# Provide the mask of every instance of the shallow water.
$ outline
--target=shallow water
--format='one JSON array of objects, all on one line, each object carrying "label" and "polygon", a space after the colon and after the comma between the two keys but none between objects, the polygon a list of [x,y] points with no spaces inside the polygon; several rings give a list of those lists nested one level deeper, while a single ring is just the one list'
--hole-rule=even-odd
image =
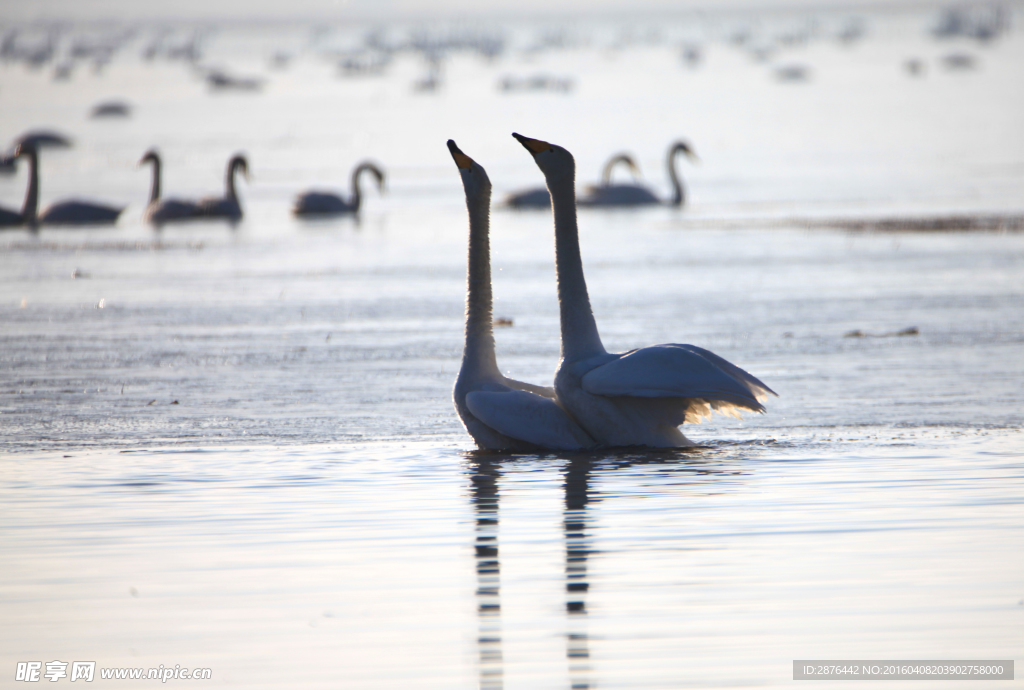
[{"label": "shallow water", "polygon": [[[0,666],[12,673],[18,661],[96,661],[98,667],[209,667],[213,684],[246,687],[737,687],[789,685],[793,659],[1012,659],[1024,640],[1023,569],[1024,235],[1016,232],[858,232],[823,220],[985,214],[1020,215],[1024,179],[1019,31],[989,46],[935,43],[925,33],[928,15],[873,16],[865,40],[844,48],[827,37],[843,16],[825,15],[815,39],[785,57],[814,67],[808,84],[778,84],[765,64],[753,62],[725,41],[728,26],[705,22],[706,62],[695,71],[679,63],[677,44],[693,27],[666,23],[661,43],[620,43],[607,26],[573,26],[582,43],[569,50],[510,54],[491,63],[459,54],[446,63],[439,93],[414,94],[419,64],[403,55],[385,77],[340,81],[298,27],[289,29],[298,57],[284,73],[263,68],[274,33],[257,27],[225,27],[210,44],[212,57],[270,79],[260,94],[211,94],[181,65],[138,60],[139,40],[98,75],[83,69],[65,84],[17,65],[0,66],[0,122],[5,132],[52,124],[76,136],[75,149],[44,152],[43,201],[77,194],[131,203],[114,228],[17,230],[0,235],[0,448],[3,452],[0,600]],[[599,328],[610,351],[659,342],[688,342],[709,348],[754,373],[779,393],[765,415],[685,427],[695,449],[507,456],[475,452],[449,401],[461,351],[466,220],[459,181],[443,143],[450,136],[487,168],[500,196],[541,179],[511,130],[563,143],[577,156],[580,184],[593,179],[606,154],[632,147],[656,190],[667,194],[660,156],[672,138],[689,135],[704,164],[684,170],[691,199],[686,211],[580,212],[582,251]],[[497,331],[499,364],[517,379],[549,381],[559,352],[550,216],[497,210],[492,214],[495,314],[514,323]],[[208,222],[154,231],[141,222],[149,174],[131,166],[154,143],[165,152],[167,194],[193,197],[221,189],[222,163],[238,148],[248,151],[255,179],[240,185],[247,216],[237,227]],[[383,162],[391,177],[385,197],[369,191],[361,219],[300,223],[287,214],[291,195],[312,185],[342,188],[353,163],[369,154]],[[503,95],[493,87],[500,75],[544,70],[577,78],[573,93]],[[136,103],[135,117],[120,123],[84,119],[90,104],[116,92]],[[953,49],[976,51],[981,67],[970,73],[944,73],[937,58]],[[18,206],[24,174],[0,180],[0,205]],[[900,66],[910,54],[928,59],[925,78],[911,79]],[[150,682],[97,681],[98,686],[136,687]]]}]

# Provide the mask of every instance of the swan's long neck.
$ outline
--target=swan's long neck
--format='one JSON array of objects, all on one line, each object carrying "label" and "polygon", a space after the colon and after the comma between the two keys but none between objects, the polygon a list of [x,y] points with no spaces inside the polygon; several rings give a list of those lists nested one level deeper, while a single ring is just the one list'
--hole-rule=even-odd
[{"label": "swan's long neck", "polygon": [[234,179],[237,168],[241,165],[239,161],[232,161],[228,168],[226,179],[226,198],[237,201],[237,196]]},{"label": "swan's long neck", "polygon": [[561,356],[563,360],[574,361],[605,353],[597,328],[587,289],[580,255],[573,175],[567,175],[559,180],[547,182],[552,201],[555,230],[556,269],[561,329]]},{"label": "swan's long neck", "polygon": [[161,162],[159,158],[155,156],[149,159],[153,167],[152,175],[151,192],[149,202],[150,204],[154,204],[159,200],[161,193]]},{"label": "swan's long neck", "polygon": [[38,159],[38,153],[34,150],[29,150],[27,154],[29,161],[29,182],[22,210],[22,216],[24,223],[30,226],[35,226],[37,222],[39,186]]},{"label": "swan's long neck", "polygon": [[355,168],[352,173],[351,180],[351,189],[352,191],[351,204],[353,211],[358,212],[361,205],[361,192],[359,186],[359,178],[363,172],[370,169],[370,166],[363,164]]},{"label": "swan's long neck", "polygon": [[682,206],[685,201],[685,194],[683,186],[676,170],[676,155],[680,149],[674,147],[669,150],[667,161],[668,174],[673,188],[673,197],[671,205],[677,207]]},{"label": "swan's long neck", "polygon": [[471,366],[476,373],[498,374],[496,360],[492,321],[492,294],[489,243],[489,218],[490,196],[489,191],[476,200],[467,196],[470,230],[468,248],[467,289],[465,346],[462,367]]}]

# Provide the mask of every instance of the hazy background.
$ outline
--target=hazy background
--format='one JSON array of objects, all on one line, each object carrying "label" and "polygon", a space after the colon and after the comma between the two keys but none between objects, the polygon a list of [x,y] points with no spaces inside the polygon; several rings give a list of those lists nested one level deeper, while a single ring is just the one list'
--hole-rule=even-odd
[{"label": "hazy background", "polygon": [[21,21],[39,19],[51,20],[184,19],[222,19],[255,20],[274,18],[319,18],[327,20],[360,19],[420,19],[474,17],[576,17],[600,15],[615,15],[635,18],[638,13],[673,13],[699,11],[738,11],[772,9],[796,9],[812,11],[823,9],[857,10],[899,7],[938,6],[935,2],[887,2],[883,0],[726,0],[722,2],[703,0],[639,0],[632,2],[609,0],[559,0],[548,2],[537,0],[475,2],[471,0],[440,0],[436,2],[417,0],[296,0],[289,2],[269,0],[217,0],[209,3],[198,0],[167,1],[142,3],[129,0],[34,0],[30,2],[5,2],[0,19]]}]

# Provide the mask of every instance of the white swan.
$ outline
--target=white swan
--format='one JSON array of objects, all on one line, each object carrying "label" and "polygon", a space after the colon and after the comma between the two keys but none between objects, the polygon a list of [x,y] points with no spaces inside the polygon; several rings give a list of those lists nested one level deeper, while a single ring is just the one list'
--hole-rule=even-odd
[{"label": "white swan", "polygon": [[322,215],[355,214],[359,212],[361,204],[361,191],[358,183],[361,175],[365,172],[371,173],[376,179],[379,191],[383,193],[385,185],[385,173],[371,161],[363,161],[353,171],[351,177],[351,186],[352,192],[351,199],[347,201],[335,194],[327,192],[311,191],[306,192],[296,197],[292,208],[294,215]]},{"label": "white swan", "polygon": [[[550,208],[550,196],[546,187],[538,187],[511,194],[505,198],[505,205],[511,208],[520,209],[526,208],[545,209]],[[626,165],[636,178],[639,172],[639,168],[634,160],[629,154],[621,153],[613,156],[606,162],[602,172],[602,181],[600,186],[608,186],[611,181],[612,172],[617,165],[622,164]]]},{"label": "white swan", "polygon": [[678,447],[692,445],[677,427],[684,422],[698,422],[714,411],[736,415],[740,409],[764,412],[760,399],[775,393],[755,377],[709,351],[691,345],[671,344],[655,345],[620,354],[609,354],[602,345],[590,303],[580,255],[574,191],[575,167],[572,155],[562,147],[513,134],[534,158],[545,177],[552,198],[555,229],[556,266],[561,328],[561,358],[554,385],[559,401],[591,436],[605,446]]},{"label": "white swan", "polygon": [[465,191],[470,226],[468,252],[466,323],[465,343],[461,368],[454,387],[453,396],[456,409],[467,430],[481,449],[514,450],[546,449],[569,450],[593,446],[594,442],[566,413],[557,403],[552,389],[513,380],[502,375],[497,367],[492,326],[492,300],[489,249],[489,215],[491,184],[484,169],[459,150],[453,140],[446,142],[460,173]]},{"label": "white swan", "polygon": [[38,194],[39,186],[38,153],[34,144],[20,144],[15,152],[16,156],[26,156],[29,161],[29,185],[23,213],[24,223],[32,227],[39,225],[65,225],[110,224],[115,222],[125,207],[115,207],[83,201],[71,200],[53,203],[41,213],[38,212]]},{"label": "white swan", "polygon": [[666,164],[669,178],[673,189],[673,196],[671,200],[662,201],[647,187],[636,184],[612,184],[606,179],[603,184],[587,188],[585,195],[578,200],[579,205],[592,207],[613,206],[667,205],[680,208],[685,202],[685,192],[676,169],[675,164],[677,154],[682,153],[695,163],[699,160],[687,142],[677,141],[671,145],[668,151]]},{"label": "white swan", "polygon": [[200,217],[215,217],[226,218],[233,221],[242,218],[243,214],[236,191],[234,181],[235,173],[240,170],[247,180],[249,175],[247,159],[242,154],[236,154],[228,161],[226,176],[226,192],[224,197],[207,197],[199,200]]},{"label": "white swan", "polygon": [[201,215],[200,208],[198,202],[176,199],[161,199],[161,170],[162,164],[158,152],[154,149],[150,149],[139,162],[140,166],[147,163],[152,164],[152,178],[150,198],[144,214],[144,219],[156,225],[164,223],[196,218]]}]

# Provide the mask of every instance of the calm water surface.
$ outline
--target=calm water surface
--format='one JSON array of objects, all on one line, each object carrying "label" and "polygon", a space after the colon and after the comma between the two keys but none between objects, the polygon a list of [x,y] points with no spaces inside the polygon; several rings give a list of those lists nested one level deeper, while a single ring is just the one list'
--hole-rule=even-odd
[{"label": "calm water surface", "polygon": [[[18,661],[96,661],[98,667],[207,667],[214,686],[314,688],[774,687],[791,685],[793,659],[1019,659],[1024,637],[1024,310],[1024,235],[1013,232],[847,232],[828,220],[1021,213],[1024,97],[1017,85],[1024,44],[1018,31],[988,46],[932,41],[923,14],[873,17],[864,41],[843,47],[831,35],[845,17],[824,15],[810,41],[761,64],[727,42],[729,23],[664,25],[661,40],[624,42],[610,27],[572,25],[568,50],[523,51],[535,28],[518,27],[510,52],[490,62],[460,53],[445,61],[437,94],[411,90],[424,66],[404,53],[381,78],[340,80],[306,29],[223,28],[209,43],[208,60],[269,79],[261,94],[213,94],[182,64],[140,61],[141,35],[100,74],[83,67],[66,83],[15,64],[0,66],[0,124],[6,134],[48,124],[75,136],[75,148],[43,153],[43,202],[74,195],[128,204],[113,228],[16,230],[0,235],[0,502],[0,677],[11,679]],[[665,341],[708,347],[763,379],[779,393],[766,414],[685,427],[697,449],[509,456],[474,452],[449,400],[461,353],[466,221],[461,188],[443,142],[450,136],[489,169],[498,203],[505,192],[541,182],[538,170],[508,134],[514,130],[565,144],[577,157],[580,184],[594,179],[606,155],[631,148],[653,187],[667,195],[662,151],[676,137],[689,136],[704,163],[684,170],[692,200],[686,211],[580,212],[581,245],[598,324],[610,351]],[[517,379],[549,381],[559,353],[550,217],[495,209],[492,218],[495,312],[515,325],[497,330],[499,364]],[[221,190],[222,165],[236,149],[248,152],[255,178],[240,186],[247,217],[236,227],[207,222],[155,231],[141,223],[149,176],[132,166],[152,144],[165,152],[165,192],[192,197]],[[360,221],[298,222],[287,214],[291,195],[309,187],[344,188],[351,165],[371,155],[390,171],[387,195],[370,192]],[[575,77],[571,94],[501,94],[499,76],[543,71]],[[116,94],[136,104],[131,120],[103,123],[85,117],[93,102]],[[813,68],[807,84],[779,83],[771,70],[791,60]],[[17,208],[24,188],[24,172],[0,179],[0,205]],[[706,59],[696,70],[679,61],[679,41],[703,39]],[[942,55],[970,50],[980,66],[963,74],[943,70]],[[286,71],[265,69],[276,40],[297,56]],[[806,20],[786,17],[754,25],[760,36]],[[901,67],[913,55],[926,61],[925,77],[913,80]],[[154,681],[97,681],[97,687],[151,687]]]}]

